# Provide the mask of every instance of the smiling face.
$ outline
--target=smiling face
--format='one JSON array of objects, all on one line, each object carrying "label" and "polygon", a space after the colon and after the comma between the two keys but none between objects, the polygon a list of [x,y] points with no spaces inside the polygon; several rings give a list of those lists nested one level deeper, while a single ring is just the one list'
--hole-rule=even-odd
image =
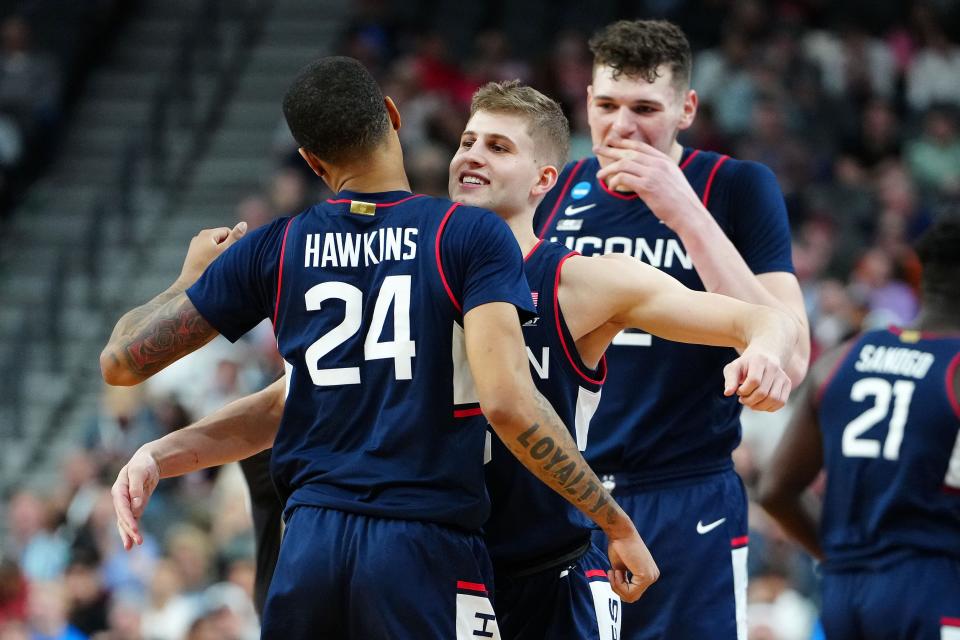
[{"label": "smiling face", "polygon": [[537,204],[556,181],[557,168],[538,159],[536,144],[530,133],[528,120],[521,115],[480,110],[469,119],[461,138],[460,145],[450,164],[449,177],[449,193],[452,200],[492,210],[505,219],[526,213],[532,214]]},{"label": "smiling face", "polygon": [[[669,155],[675,152],[677,134],[691,125],[696,114],[697,98],[695,91],[678,87],[668,66],[662,64],[658,69],[658,75],[652,83],[641,77],[619,73],[615,80],[613,69],[605,64],[595,67],[593,83],[588,89],[588,119],[593,145],[606,145],[613,141],[626,139],[644,142]],[[607,161],[601,158],[601,165],[605,166]]]}]

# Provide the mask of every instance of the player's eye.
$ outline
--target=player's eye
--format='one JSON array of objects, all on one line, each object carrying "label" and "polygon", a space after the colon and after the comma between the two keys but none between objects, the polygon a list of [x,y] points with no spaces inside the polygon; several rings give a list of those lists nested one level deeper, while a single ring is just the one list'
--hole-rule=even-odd
[{"label": "player's eye", "polygon": [[493,144],[490,148],[494,151],[499,153],[507,151],[507,148],[502,146],[502,145],[497,144]]},{"label": "player's eye", "polygon": [[465,139],[461,141],[461,147],[464,148],[471,148],[473,145],[474,140]]},{"label": "player's eye", "polygon": [[650,114],[656,111],[652,107],[644,106],[638,106],[633,109],[634,112],[640,114]]}]

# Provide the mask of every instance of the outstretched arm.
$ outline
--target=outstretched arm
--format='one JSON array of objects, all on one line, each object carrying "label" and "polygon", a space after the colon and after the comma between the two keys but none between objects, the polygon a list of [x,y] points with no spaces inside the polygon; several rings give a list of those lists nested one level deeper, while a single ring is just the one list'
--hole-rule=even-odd
[{"label": "outstretched arm", "polygon": [[[516,310],[511,304],[497,302],[476,306],[464,316],[464,326],[468,359],[483,413],[505,445],[527,469],[589,517],[603,529],[610,540],[610,559],[614,570],[610,580],[614,590],[625,600],[634,601],[659,577],[659,571],[630,519],[602,486],[601,482],[583,459],[571,435],[549,403],[536,389],[532,380]],[[631,582],[625,577],[627,569],[634,575]]]},{"label": "outstretched arm", "polygon": [[626,328],[641,329],[664,339],[688,343],[734,347],[743,353],[726,367],[725,374],[727,395],[737,392],[743,404],[757,410],[776,410],[783,406],[789,395],[792,382],[784,370],[798,347],[797,324],[784,312],[774,308],[748,303],[723,295],[690,290],[672,277],[629,256],[620,253],[596,257],[573,256],[564,264],[559,295],[567,324],[586,360],[595,361],[618,332]]},{"label": "outstretched arm", "polygon": [[198,470],[245,459],[272,446],[282,415],[285,402],[285,378],[281,378],[263,390],[230,403],[208,416],[189,426],[143,445],[121,470],[111,492],[118,519],[118,528],[125,548],[130,549],[134,543],[143,544],[138,522],[160,479],[180,476]]},{"label": "outstretched arm", "polygon": [[148,302],[126,313],[117,323],[100,357],[102,375],[108,384],[122,386],[135,385],[212,340],[218,333],[200,314],[184,292],[196,281],[210,263],[245,233],[247,223],[241,222],[233,229],[223,228],[204,230],[192,239],[181,274],[171,287]]}]

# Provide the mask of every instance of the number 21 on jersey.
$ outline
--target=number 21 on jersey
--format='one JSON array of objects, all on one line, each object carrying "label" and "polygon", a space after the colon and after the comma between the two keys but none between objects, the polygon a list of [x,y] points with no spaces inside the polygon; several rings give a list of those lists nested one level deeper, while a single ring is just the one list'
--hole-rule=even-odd
[{"label": "number 21 on jersey", "polygon": [[[851,388],[850,400],[861,403],[869,397],[873,397],[873,405],[844,427],[842,438],[842,452],[845,457],[878,458],[882,454],[884,459],[893,461],[898,459],[915,385],[914,381],[898,380],[892,383],[882,378],[871,377],[858,380]],[[860,437],[866,432],[889,416],[889,427],[882,448],[879,440]]]}]

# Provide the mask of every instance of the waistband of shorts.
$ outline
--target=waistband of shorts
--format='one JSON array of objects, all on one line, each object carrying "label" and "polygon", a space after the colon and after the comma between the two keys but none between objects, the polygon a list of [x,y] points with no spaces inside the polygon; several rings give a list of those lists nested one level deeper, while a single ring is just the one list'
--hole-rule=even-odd
[{"label": "waistband of shorts", "polygon": [[734,470],[733,459],[728,458],[713,464],[671,470],[641,471],[625,471],[613,473],[597,473],[606,488],[615,495],[625,493],[633,493],[700,483],[712,476],[720,475]]},{"label": "waistband of shorts", "polygon": [[509,579],[522,578],[548,571],[562,568],[568,566],[586,554],[591,549],[591,539],[589,535],[586,539],[575,547],[563,551],[545,558],[541,557],[528,563],[515,563],[508,565],[499,564],[494,562],[494,571],[497,576]]}]

